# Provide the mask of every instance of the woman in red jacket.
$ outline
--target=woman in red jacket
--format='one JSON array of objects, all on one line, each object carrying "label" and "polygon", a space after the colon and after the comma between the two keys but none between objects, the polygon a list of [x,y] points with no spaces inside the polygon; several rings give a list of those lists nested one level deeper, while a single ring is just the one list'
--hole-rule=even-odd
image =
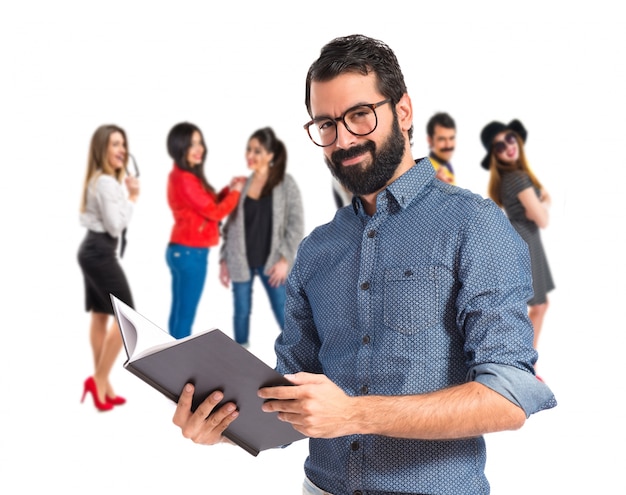
[{"label": "woman in red jacket", "polygon": [[233,178],[229,186],[217,193],[207,180],[204,173],[204,164],[206,156],[206,147],[199,127],[187,122],[176,124],[170,131],[167,140],[168,153],[174,161],[173,168],[169,175],[167,190],[168,203],[173,213],[174,223],[166,253],[166,260],[172,275],[172,300],[169,321],[169,333],[177,339],[183,338],[191,334],[193,323],[206,278],[209,248],[217,245],[219,241],[219,222],[227,216],[237,205],[246,178]]}]

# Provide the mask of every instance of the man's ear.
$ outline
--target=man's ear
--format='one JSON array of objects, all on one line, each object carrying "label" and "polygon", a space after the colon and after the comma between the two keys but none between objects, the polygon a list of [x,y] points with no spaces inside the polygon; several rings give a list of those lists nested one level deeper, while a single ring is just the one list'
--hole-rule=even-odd
[{"label": "man's ear", "polygon": [[396,110],[401,130],[404,131],[408,131],[413,124],[413,118],[412,103],[409,94],[405,93],[400,100],[396,105]]}]

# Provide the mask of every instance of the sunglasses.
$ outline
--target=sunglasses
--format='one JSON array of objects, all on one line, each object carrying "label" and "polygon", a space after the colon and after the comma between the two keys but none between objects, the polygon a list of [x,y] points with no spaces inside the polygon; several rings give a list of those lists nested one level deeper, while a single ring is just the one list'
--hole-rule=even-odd
[{"label": "sunglasses", "polygon": [[499,154],[505,151],[508,145],[513,145],[516,141],[515,132],[509,132],[504,136],[504,140],[493,142],[493,149],[496,154]]}]

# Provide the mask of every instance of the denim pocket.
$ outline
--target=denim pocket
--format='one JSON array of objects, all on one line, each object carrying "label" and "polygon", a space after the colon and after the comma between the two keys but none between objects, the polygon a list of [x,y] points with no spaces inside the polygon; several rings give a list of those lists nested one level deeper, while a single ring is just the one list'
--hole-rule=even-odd
[{"label": "denim pocket", "polygon": [[436,324],[439,312],[439,287],[437,279],[437,270],[435,266],[401,267],[386,268],[385,275],[384,298],[384,321],[387,326],[399,332],[406,334],[412,334],[423,331]]}]

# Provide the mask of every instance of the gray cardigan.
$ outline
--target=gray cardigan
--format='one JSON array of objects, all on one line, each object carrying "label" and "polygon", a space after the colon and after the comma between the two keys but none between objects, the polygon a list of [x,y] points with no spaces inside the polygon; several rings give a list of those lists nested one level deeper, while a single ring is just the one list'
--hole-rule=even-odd
[{"label": "gray cardigan", "polygon": [[[270,252],[265,267],[265,272],[284,256],[291,270],[298,246],[303,237],[304,229],[303,207],[299,189],[295,181],[289,174],[285,174],[284,179],[272,190],[272,232]],[[229,271],[229,276],[233,282],[244,282],[250,280],[250,270],[248,265],[245,244],[244,209],[243,205],[252,179],[248,178],[241,195],[237,208],[231,213],[222,229],[222,243],[220,251],[220,261],[225,260]]]}]

